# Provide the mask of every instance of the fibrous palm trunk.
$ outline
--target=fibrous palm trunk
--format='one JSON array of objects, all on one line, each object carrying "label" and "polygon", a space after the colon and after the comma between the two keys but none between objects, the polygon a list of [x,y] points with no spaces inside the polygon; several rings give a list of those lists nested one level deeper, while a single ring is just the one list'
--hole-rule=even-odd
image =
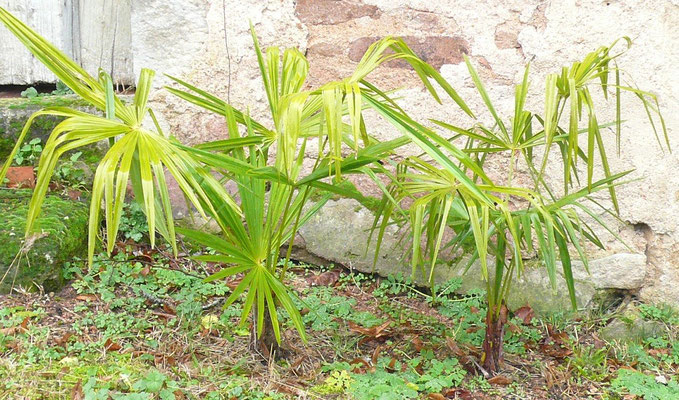
[{"label": "fibrous palm trunk", "polygon": [[486,317],[486,332],[483,344],[482,367],[491,376],[497,374],[503,361],[503,348],[504,328],[507,321],[507,309],[505,305],[501,304],[499,310],[495,307],[489,307]]},{"label": "fibrous palm trunk", "polygon": [[272,322],[270,317],[268,308],[265,303],[264,317],[261,335],[258,335],[257,314],[258,312],[257,305],[253,306],[252,311],[252,325],[250,333],[250,350],[261,356],[264,361],[268,361],[279,353],[280,347],[276,339]]}]

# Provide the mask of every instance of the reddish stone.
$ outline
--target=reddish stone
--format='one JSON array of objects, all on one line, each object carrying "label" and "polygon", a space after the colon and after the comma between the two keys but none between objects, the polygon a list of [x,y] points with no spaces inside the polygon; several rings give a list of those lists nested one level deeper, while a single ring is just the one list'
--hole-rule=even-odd
[{"label": "reddish stone", "polygon": [[521,47],[518,41],[518,36],[515,32],[504,30],[497,29],[495,33],[495,43],[499,49],[522,48]]},{"label": "reddish stone", "polygon": [[[421,58],[438,70],[444,64],[457,64],[463,61],[463,55],[469,53],[468,42],[464,39],[457,36],[433,36],[421,37],[407,36],[403,38],[407,45]],[[351,43],[349,53],[349,58],[354,61],[358,62],[371,44],[379,39],[375,37],[364,37],[358,39]],[[402,60],[397,60],[389,63],[388,66],[399,68],[408,68],[408,63]]]},{"label": "reddish stone", "polygon": [[361,4],[357,2],[345,0],[298,0],[296,4],[296,12],[301,21],[304,23],[315,25],[332,25],[350,21],[350,20],[366,16],[373,18],[379,17],[380,11],[376,6]]},{"label": "reddish stone", "polygon": [[21,167],[10,167],[6,175],[7,183],[7,187],[12,188],[31,188],[35,187],[35,177],[34,170],[32,166],[23,166]]},{"label": "reddish stone", "polygon": [[308,49],[307,55],[317,55],[327,57],[334,57],[341,53],[341,49],[337,45],[330,43],[324,42],[311,45]]}]

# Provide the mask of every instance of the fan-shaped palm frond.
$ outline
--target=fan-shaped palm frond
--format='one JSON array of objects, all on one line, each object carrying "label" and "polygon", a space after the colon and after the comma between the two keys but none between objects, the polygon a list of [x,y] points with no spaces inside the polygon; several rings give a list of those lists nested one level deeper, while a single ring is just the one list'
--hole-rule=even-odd
[{"label": "fan-shaped palm frond", "polygon": [[[35,118],[41,115],[51,115],[65,118],[52,132],[40,157],[36,187],[30,203],[26,234],[31,234],[57,161],[66,152],[107,140],[111,145],[96,170],[93,186],[89,228],[89,259],[91,263],[99,227],[101,200],[104,199],[108,241],[107,248],[110,252],[115,242],[128,182],[130,179],[137,198],[144,209],[151,232],[159,231],[176,250],[174,224],[164,172],[168,170],[189,199],[202,214],[206,215],[205,208],[211,209],[206,192],[206,186],[222,194],[224,204],[238,213],[238,207],[218,182],[175,141],[165,135],[156,124],[156,130],[144,128],[143,120],[149,113],[155,122],[155,117],[147,105],[154,72],[144,68],[138,80],[134,100],[129,105],[114,94],[110,77],[102,72],[97,80],[58,49],[4,9],[0,8],[0,21],[48,68],[80,97],[102,112],[104,116],[92,115],[68,108],[48,108],[38,112],[30,118],[19,136],[15,146],[0,172],[0,182],[5,175],[14,155],[23,142]],[[150,234],[151,244],[155,244],[155,234]]]},{"label": "fan-shaped palm frond", "polygon": [[[340,186],[328,183],[328,178],[340,182],[346,174],[365,173],[376,178],[375,173],[383,168],[375,162],[385,158],[397,148],[407,143],[407,137],[381,143],[369,135],[362,113],[367,108],[386,108],[394,118],[406,118],[404,114],[386,94],[365,80],[368,74],[384,62],[400,57],[411,64],[433,95],[438,96],[429,80],[437,82],[465,111],[470,110],[435,70],[415,56],[400,39],[386,38],[373,44],[359,63],[354,74],[344,80],[327,83],[316,89],[302,90],[308,71],[308,63],[302,54],[294,49],[281,50],[270,47],[263,53],[252,28],[253,42],[271,115],[272,127],[266,127],[217,97],[178,78],[170,77],[181,87],[167,88],[170,92],[194,104],[222,115],[228,128],[229,138],[184,149],[207,166],[225,175],[237,184],[244,218],[220,211],[212,215],[222,228],[221,234],[213,236],[194,231],[180,230],[188,237],[216,249],[221,255],[199,258],[230,264],[209,279],[217,279],[241,273],[245,274],[238,287],[238,294],[247,292],[242,321],[251,313],[258,329],[257,335],[262,336],[262,317],[268,312],[276,340],[280,340],[276,305],[281,305],[292,318],[297,330],[304,335],[298,311],[292,305],[292,294],[282,283],[295,234],[302,225],[317,212],[332,194],[346,195],[348,191]],[[301,174],[309,141],[316,141],[318,152],[310,173]],[[279,269],[280,248],[287,242],[288,248],[285,265]],[[220,247],[209,245],[212,241],[225,244]],[[220,204],[217,196],[211,199],[213,204]],[[238,298],[235,293],[229,300]]]},{"label": "fan-shaped palm frond", "polygon": [[[552,288],[556,290],[558,258],[573,308],[577,307],[569,245],[574,249],[587,267],[585,241],[603,247],[591,224],[597,224],[615,234],[589,206],[589,195],[600,190],[608,190],[614,211],[618,211],[615,188],[630,171],[614,174],[610,169],[601,128],[615,125],[618,142],[620,135],[620,94],[629,91],[641,100],[661,146],[654,119],[659,120],[669,149],[664,122],[653,94],[620,84],[620,71],[614,61],[623,54],[612,54],[614,44],[587,54],[583,60],[562,69],[561,73],[547,75],[542,114],[525,110],[529,86],[529,69],[527,65],[521,84],[516,86],[513,119],[508,123],[499,115],[470,60],[465,59],[472,80],[495,125],[491,128],[478,124],[470,128],[463,128],[441,121],[432,121],[438,126],[452,133],[452,137],[446,138],[400,114],[391,106],[376,104],[374,108],[388,119],[425,152],[421,157],[411,157],[400,163],[373,225],[379,247],[389,220],[397,217],[409,223],[412,240],[412,267],[414,276],[420,268],[424,278],[432,284],[440,252],[444,248],[454,253],[471,249],[466,269],[476,260],[480,261],[482,277],[486,280],[489,306],[488,328],[484,350],[484,366],[494,371],[501,353],[501,331],[491,331],[502,326],[500,314],[513,279],[523,273],[523,254],[536,252],[546,269]],[[617,115],[612,123],[600,126],[590,88],[599,86],[609,98],[608,88],[614,87]],[[492,182],[485,173],[487,156],[492,153],[506,153],[509,159],[505,185]],[[564,188],[561,194],[547,183],[544,174],[553,148],[559,149],[564,177]],[[515,171],[519,156],[528,169],[532,187],[515,186]],[[407,221],[393,211],[407,198],[411,203]],[[587,184],[579,186],[577,159],[585,163]],[[594,180],[595,152],[599,153],[603,178]],[[579,148],[580,135],[587,135],[587,150]],[[445,229],[453,230],[453,238],[443,244]],[[581,130],[580,119],[586,115],[587,127]],[[495,258],[495,270],[490,270],[488,258]],[[608,84],[609,74],[615,74],[615,85]],[[465,141],[462,149],[452,143],[459,139]],[[533,155],[539,150],[543,153],[539,161]],[[562,127],[564,118],[568,120],[567,127]],[[590,221],[580,217],[581,211]]]}]

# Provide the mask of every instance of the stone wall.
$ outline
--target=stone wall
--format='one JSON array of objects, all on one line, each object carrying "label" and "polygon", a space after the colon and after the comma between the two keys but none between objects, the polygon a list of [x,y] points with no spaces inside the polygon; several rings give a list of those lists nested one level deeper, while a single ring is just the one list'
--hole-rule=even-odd
[{"label": "stone wall", "polygon": [[[136,76],[143,66],[177,76],[226,98],[241,108],[249,108],[256,118],[266,121],[266,106],[249,33],[248,20],[254,25],[262,45],[296,46],[305,51],[311,65],[309,86],[348,75],[372,40],[388,35],[403,36],[415,51],[442,72],[484,122],[488,120],[461,58],[464,53],[473,60],[500,114],[512,115],[514,85],[520,81],[525,63],[531,62],[533,96],[529,98],[529,108],[541,103],[545,75],[620,37],[629,36],[635,44],[619,63],[641,88],[655,91],[665,116],[671,142],[677,146],[679,119],[679,81],[676,76],[679,54],[679,0],[575,0],[553,1],[527,0],[450,0],[446,1],[402,0],[241,0],[131,0],[131,46]],[[591,252],[593,257],[603,260],[607,267],[624,273],[626,289],[636,291],[645,300],[679,303],[679,222],[678,162],[676,153],[663,152],[655,140],[643,109],[634,98],[627,96],[622,103],[627,116],[623,128],[621,157],[611,156],[612,167],[616,172],[634,168],[633,177],[639,180],[618,189],[622,222],[608,218],[615,232],[628,242],[628,249],[607,232],[600,232],[608,250]],[[159,74],[152,100],[164,126],[187,144],[224,137],[226,130],[223,119],[198,110],[161,90],[168,80]],[[373,73],[371,80],[384,89],[400,88],[401,105],[421,122],[433,118],[464,124],[470,123],[449,101],[438,106],[418,83],[412,71],[395,62]],[[395,133],[380,121],[370,121],[377,137],[393,137]],[[336,210],[328,209],[311,222],[318,225]],[[306,241],[322,240],[322,229],[317,239],[306,237]],[[369,194],[372,190],[366,185],[358,186]],[[340,257],[332,261],[349,263]],[[350,211],[357,206],[347,203]]]},{"label": "stone wall", "polygon": [[[310,86],[348,75],[372,40],[388,35],[403,36],[416,52],[441,71],[477,113],[484,109],[461,59],[464,53],[473,59],[501,114],[510,115],[513,107],[513,86],[520,80],[524,64],[531,61],[533,95],[528,102],[539,105],[545,75],[620,37],[629,35],[635,44],[620,62],[636,84],[656,92],[665,116],[672,144],[676,144],[679,122],[679,87],[675,67],[679,61],[679,1],[595,0],[540,1],[534,0],[473,1],[369,0],[227,1],[225,14],[223,1],[187,0],[170,2],[151,0],[133,3],[133,41],[136,71],[143,66],[175,74],[251,110],[258,118],[264,118],[266,108],[246,21],[251,20],[263,45],[296,46],[305,51],[311,65],[309,81]],[[609,250],[593,252],[593,258],[602,258],[617,254],[627,255],[630,262],[615,261],[616,270],[623,269],[625,276],[636,275],[633,280],[643,299],[679,303],[679,227],[676,216],[679,210],[678,163],[676,153],[663,153],[654,138],[642,107],[629,96],[622,103],[627,116],[623,129],[621,156],[611,158],[614,170],[637,169],[632,176],[641,180],[619,188],[622,223],[611,221],[614,230],[631,246],[627,248],[606,232],[601,233]],[[421,121],[432,118],[468,124],[451,104],[440,106],[431,100],[410,70],[394,63],[372,75],[371,80],[384,88],[407,88],[400,91],[404,108]],[[225,127],[222,119],[198,111],[160,90],[153,97],[173,133],[189,144],[225,136]],[[395,135],[385,125],[375,121],[376,133],[383,138]],[[322,224],[324,213],[311,223]],[[334,257],[335,263],[349,261]]]}]

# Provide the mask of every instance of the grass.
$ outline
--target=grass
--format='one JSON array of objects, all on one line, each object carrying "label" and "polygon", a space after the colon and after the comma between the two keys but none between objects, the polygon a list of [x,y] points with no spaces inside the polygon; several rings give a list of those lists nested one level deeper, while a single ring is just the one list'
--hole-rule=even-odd
[{"label": "grass", "polygon": [[222,310],[221,304],[237,281],[205,283],[201,279],[217,267],[172,258],[164,250],[153,251],[131,240],[120,242],[113,257],[98,256],[92,269],[85,271],[83,262],[68,263],[63,273],[72,283],[59,293],[48,295],[21,293],[0,297],[0,399],[33,398],[60,399],[278,399],[309,398],[363,400],[465,398],[500,399],[549,398],[665,399],[677,393],[676,369],[679,364],[678,315],[669,306],[635,305],[639,318],[665,323],[665,333],[638,343],[607,343],[598,338],[598,332],[616,313],[581,314],[573,321],[558,315],[531,318],[519,313],[510,319],[505,338],[505,366],[499,378],[487,381],[476,366],[484,331],[485,293],[454,294],[458,280],[442,286],[435,298],[403,279],[352,273],[340,268],[293,265],[288,272],[309,337],[309,344],[301,343],[284,314],[284,358],[265,364],[248,350],[249,325],[238,326],[242,302]]}]

